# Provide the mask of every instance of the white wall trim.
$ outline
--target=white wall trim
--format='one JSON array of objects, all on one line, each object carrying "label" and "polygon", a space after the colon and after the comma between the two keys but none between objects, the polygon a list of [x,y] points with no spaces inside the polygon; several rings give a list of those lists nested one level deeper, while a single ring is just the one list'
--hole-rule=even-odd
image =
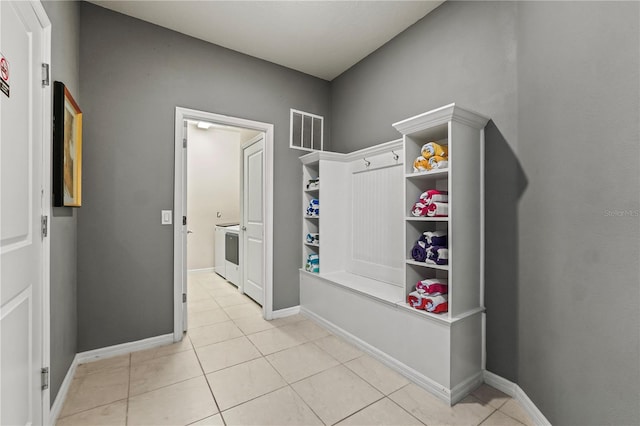
[{"label": "white wall trim", "polygon": [[79,363],[78,358],[78,354],[76,354],[73,359],[71,364],[59,389],[51,409],[49,417],[49,425],[55,425],[56,423],[65,401],[72,382],[76,372],[77,367]]},{"label": "white wall trim", "polygon": [[282,318],[298,314],[301,310],[299,305],[295,306],[278,310],[272,312],[272,319]]},{"label": "white wall trim", "polygon": [[204,273],[215,272],[214,269],[214,267],[210,267],[210,268],[189,269],[188,272],[191,273]]},{"label": "white wall trim", "polygon": [[174,172],[174,296],[174,342],[181,340],[184,328],[183,324],[182,281],[182,255],[183,257],[181,219],[183,215],[182,199],[183,195],[183,170],[182,125],[185,119],[190,119],[243,128],[264,132],[264,217],[264,239],[265,245],[263,277],[264,289],[263,317],[268,320],[272,318],[273,300],[273,215],[274,181],[274,125],[272,124],[223,115],[180,107],[176,107],[175,116],[175,128],[174,151],[175,155]]},{"label": "white wall trim", "polygon": [[521,386],[486,370],[483,372],[484,382],[510,396],[520,403],[524,410],[532,419],[534,424],[538,425],[551,426],[551,424],[524,391],[519,387]]},{"label": "white wall trim", "polygon": [[343,338],[363,351],[424,389],[433,394],[448,404],[452,405],[463,397],[462,392],[468,388],[477,387],[482,381],[482,375],[470,378],[451,392],[443,386],[417,371],[385,353],[338,326],[303,307],[300,307],[300,312],[304,315],[317,322],[335,334]]},{"label": "white wall trim", "polygon": [[79,364],[89,362],[95,361],[142,350],[149,349],[174,343],[173,334],[169,332],[169,334],[162,335],[131,342],[111,346],[83,352],[77,354],[76,357]]}]

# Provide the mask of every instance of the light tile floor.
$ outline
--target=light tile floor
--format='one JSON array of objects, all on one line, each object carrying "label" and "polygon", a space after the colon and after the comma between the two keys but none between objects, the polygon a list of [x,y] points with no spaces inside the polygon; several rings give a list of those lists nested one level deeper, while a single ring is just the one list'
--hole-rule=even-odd
[{"label": "light tile floor", "polygon": [[533,424],[517,401],[484,384],[462,401],[451,407],[348,343],[300,315],[269,321],[262,320],[260,307],[219,276],[211,273],[189,274],[189,331],[180,343],[79,365],[57,425],[357,425],[529,425]]}]

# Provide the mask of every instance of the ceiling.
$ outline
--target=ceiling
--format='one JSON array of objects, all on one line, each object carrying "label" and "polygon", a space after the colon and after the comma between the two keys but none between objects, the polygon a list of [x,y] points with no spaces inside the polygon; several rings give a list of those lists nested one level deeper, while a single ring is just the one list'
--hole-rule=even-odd
[{"label": "ceiling", "polygon": [[352,0],[342,1],[168,1],[145,0],[125,1],[95,0],[90,2],[109,9],[252,56],[309,74],[330,81],[393,38],[441,4],[445,0],[429,1],[371,1]]}]

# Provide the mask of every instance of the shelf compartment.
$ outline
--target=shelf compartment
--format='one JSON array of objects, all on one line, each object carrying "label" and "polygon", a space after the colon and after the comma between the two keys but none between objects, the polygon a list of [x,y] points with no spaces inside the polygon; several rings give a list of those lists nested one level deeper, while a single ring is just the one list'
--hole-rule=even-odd
[{"label": "shelf compartment", "polygon": [[422,310],[416,309],[412,307],[405,301],[404,302],[400,302],[396,305],[400,308],[412,312],[416,315],[426,318],[444,322],[449,324],[453,322],[450,317],[448,312],[444,313],[433,313]]},{"label": "shelf compartment", "polygon": [[449,172],[449,168],[444,169],[439,169],[426,171],[409,173],[405,173],[405,178],[412,179],[420,180],[424,179],[439,178],[448,176]]},{"label": "shelf compartment", "polygon": [[407,259],[405,260],[406,264],[417,266],[434,269],[448,271],[449,269],[449,265],[442,265],[432,264],[424,262],[419,262],[411,259]]},{"label": "shelf compartment", "polygon": [[313,188],[311,189],[304,189],[303,191],[306,193],[317,193],[319,192],[319,188]]},{"label": "shelf compartment", "polygon": [[408,216],[404,219],[408,222],[447,222],[449,221],[449,217],[420,217]]},{"label": "shelf compartment", "polygon": [[319,243],[310,243],[306,241],[303,241],[303,244],[307,246],[314,247],[318,247],[319,249],[320,245]]}]

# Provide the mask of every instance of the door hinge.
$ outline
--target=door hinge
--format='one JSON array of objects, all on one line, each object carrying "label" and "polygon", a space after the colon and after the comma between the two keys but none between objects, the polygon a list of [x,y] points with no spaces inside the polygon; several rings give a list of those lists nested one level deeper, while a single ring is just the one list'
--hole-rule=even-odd
[{"label": "door hinge", "polygon": [[183,148],[187,148],[187,140],[185,137],[183,140]]},{"label": "door hinge", "polygon": [[49,369],[50,368],[46,367],[41,369],[41,386],[42,390],[45,390],[49,388]]},{"label": "door hinge", "polygon": [[42,63],[42,85],[43,87],[51,85],[50,84],[50,65],[46,63]]},{"label": "door hinge", "polygon": [[187,220],[186,216],[183,216],[183,218],[182,222],[183,226],[186,226],[187,224]]},{"label": "door hinge", "polygon": [[185,293],[182,294],[182,299],[183,303],[186,303],[187,301],[187,294]]},{"label": "door hinge", "polygon": [[48,216],[44,215],[42,216],[41,217],[41,236],[42,238],[47,237],[48,233]]}]

